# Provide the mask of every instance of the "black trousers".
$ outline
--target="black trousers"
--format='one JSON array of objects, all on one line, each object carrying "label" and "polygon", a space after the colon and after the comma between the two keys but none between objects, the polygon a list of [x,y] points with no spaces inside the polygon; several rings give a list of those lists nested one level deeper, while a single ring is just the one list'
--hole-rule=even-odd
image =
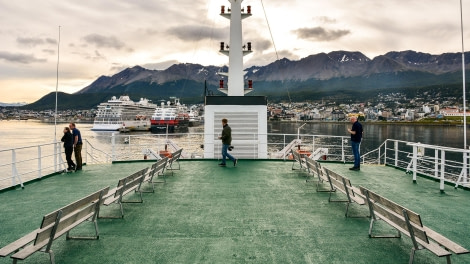
[{"label": "black trousers", "polygon": [[73,161],[72,160],[73,147],[65,147],[65,154],[68,166],[68,168],[76,167],[75,166],[75,165]]}]

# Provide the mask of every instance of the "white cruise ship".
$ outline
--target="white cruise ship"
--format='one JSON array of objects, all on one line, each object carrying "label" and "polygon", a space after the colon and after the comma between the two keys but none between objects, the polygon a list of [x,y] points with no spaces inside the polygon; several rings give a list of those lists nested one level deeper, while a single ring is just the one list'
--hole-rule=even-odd
[{"label": "white cruise ship", "polygon": [[99,131],[115,131],[119,130],[124,131],[145,131],[150,129],[150,119],[155,110],[157,105],[150,103],[148,99],[142,98],[137,102],[132,101],[128,95],[122,95],[118,99],[114,96],[105,103],[101,103],[98,107],[97,114],[94,120],[92,130]]}]

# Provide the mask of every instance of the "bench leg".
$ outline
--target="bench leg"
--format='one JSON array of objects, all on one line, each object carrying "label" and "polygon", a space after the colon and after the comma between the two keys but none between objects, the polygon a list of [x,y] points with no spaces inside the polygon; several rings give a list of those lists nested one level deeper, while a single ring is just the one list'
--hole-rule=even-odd
[{"label": "bench leg", "polygon": [[320,177],[318,177],[319,179],[316,186],[316,191],[319,192],[335,192],[336,190],[331,188],[331,184],[330,186],[330,189],[326,189],[322,190],[320,188],[320,183],[327,182],[325,181]]},{"label": "bench leg", "polygon": [[163,181],[154,181],[152,180],[153,183],[166,183],[166,177],[164,171],[161,172],[157,174],[157,179],[160,175],[161,176],[163,177]]},{"label": "bench leg", "polygon": [[336,189],[332,189],[334,190],[330,191],[328,202],[349,202],[349,200],[332,200],[331,198],[331,194],[334,192],[336,192]]},{"label": "bench leg", "polygon": [[91,222],[95,223],[94,224],[95,230],[95,236],[91,237],[74,237],[69,235],[69,230],[66,234],[66,240],[98,240],[99,238],[99,233],[98,224],[96,220]]},{"label": "bench leg", "polygon": [[414,257],[416,250],[417,249],[413,248],[412,247],[410,255],[409,264],[412,264],[414,260]]},{"label": "bench leg", "polygon": [[151,180],[154,178],[150,178],[148,182],[151,186],[151,190],[147,191],[143,191],[142,188],[143,190],[142,185],[142,183],[140,184],[138,189],[135,190],[135,192],[146,193],[155,193],[155,189],[154,182]]},{"label": "bench leg", "polygon": [[55,264],[55,259],[54,254],[52,250],[49,250],[48,254],[49,252],[49,255],[51,264]]},{"label": "bench leg", "polygon": [[[141,193],[141,191],[137,191],[135,192],[139,192],[140,198],[140,200],[133,200],[121,201],[121,203],[143,203],[142,191]],[[122,204],[121,207],[122,209]]]},{"label": "bench leg", "polygon": [[374,221],[378,221],[372,217],[371,219],[369,231],[369,237],[372,238],[401,238],[401,233],[397,229],[398,235],[390,235],[380,236],[376,236],[372,235],[372,233],[373,225]]},{"label": "bench leg", "polygon": [[120,208],[121,215],[119,216],[98,216],[98,218],[105,219],[116,219],[120,218],[120,219],[124,218],[123,207],[121,202],[117,203],[119,204]]}]

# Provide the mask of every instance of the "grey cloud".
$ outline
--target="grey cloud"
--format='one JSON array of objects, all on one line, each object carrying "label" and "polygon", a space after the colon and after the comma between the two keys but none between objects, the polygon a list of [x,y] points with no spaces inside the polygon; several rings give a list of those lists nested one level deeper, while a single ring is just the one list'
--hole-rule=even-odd
[{"label": "grey cloud", "polygon": [[114,36],[109,36],[109,37],[97,34],[90,34],[82,38],[89,44],[91,44],[101,48],[102,47],[114,48],[119,50],[125,47],[125,44]]},{"label": "grey cloud", "polygon": [[49,49],[45,49],[41,50],[45,53],[46,53],[50,55],[53,55],[57,52],[55,50]]},{"label": "grey cloud", "polygon": [[255,50],[262,51],[266,50],[272,47],[272,42],[270,40],[264,39],[262,40],[257,40],[252,44]]},{"label": "grey cloud", "polygon": [[94,62],[102,60],[106,60],[106,57],[99,52],[100,51],[95,50],[94,53],[95,54],[83,54],[83,57],[88,60],[94,61]]},{"label": "grey cloud", "polygon": [[320,17],[316,17],[313,19],[321,23],[326,24],[332,24],[336,23],[336,19],[325,16],[318,16]]},{"label": "grey cloud", "polygon": [[18,37],[16,40],[20,45],[30,47],[35,47],[35,46],[44,44],[45,42],[43,39],[39,38],[28,38]]},{"label": "grey cloud", "polygon": [[202,26],[180,26],[178,27],[174,27],[167,30],[167,33],[185,41],[197,41],[205,39],[222,39],[228,37],[229,28],[220,29],[216,29],[208,27]]},{"label": "grey cloud", "polygon": [[18,53],[14,54],[9,52],[0,51],[0,59],[6,60],[6,61],[19,63],[24,64],[28,64],[38,62],[45,62],[48,60],[44,59],[39,59],[34,56],[35,55],[29,54],[22,54]]},{"label": "grey cloud", "polygon": [[297,36],[298,38],[305,39],[312,39],[320,41],[330,41],[338,39],[346,35],[350,34],[350,30],[329,30],[322,27],[315,27],[313,28],[301,28],[293,31]]},{"label": "grey cloud", "polygon": [[53,45],[57,44],[57,40],[55,39],[50,38],[46,38],[45,41],[46,43],[51,44],[55,44]]}]

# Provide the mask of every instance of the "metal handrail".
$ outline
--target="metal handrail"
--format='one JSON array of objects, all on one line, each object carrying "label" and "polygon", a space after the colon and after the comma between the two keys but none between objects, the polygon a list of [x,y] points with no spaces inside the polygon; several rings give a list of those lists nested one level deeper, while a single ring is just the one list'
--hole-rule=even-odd
[{"label": "metal handrail", "polygon": [[[417,180],[415,175],[420,174],[439,179],[442,187],[444,182],[452,182],[456,184],[468,184],[468,178],[470,150],[443,147],[391,139],[387,139],[377,148],[362,155],[362,164],[372,164],[389,165],[403,169],[413,174],[413,180]],[[155,158],[167,147],[176,148],[169,144],[169,140],[174,140],[180,148],[184,149],[183,159],[204,158],[204,152],[201,146],[204,141],[204,133],[174,134],[142,134],[132,135],[114,134],[105,136],[103,148],[98,148],[86,139],[82,152],[84,163],[95,164],[107,163],[118,160],[140,160],[149,158],[150,148]],[[0,150],[0,175],[7,175],[0,179],[0,189],[13,186],[20,185],[27,181],[40,178],[46,175],[63,171],[67,167],[62,158],[63,152],[60,141],[30,146]],[[283,134],[267,133],[267,156],[271,159],[289,159],[289,150],[279,153],[294,140],[300,140],[290,145],[313,153],[317,150],[326,149],[326,154],[320,158],[343,162],[352,162],[353,158],[351,149],[347,143],[348,137],[340,136],[299,134]],[[250,133],[235,135],[240,139],[255,144],[260,136]],[[255,145],[252,150],[247,148],[243,151],[256,151]],[[418,150],[424,152],[418,156]],[[11,184],[4,183],[11,179]]]}]

